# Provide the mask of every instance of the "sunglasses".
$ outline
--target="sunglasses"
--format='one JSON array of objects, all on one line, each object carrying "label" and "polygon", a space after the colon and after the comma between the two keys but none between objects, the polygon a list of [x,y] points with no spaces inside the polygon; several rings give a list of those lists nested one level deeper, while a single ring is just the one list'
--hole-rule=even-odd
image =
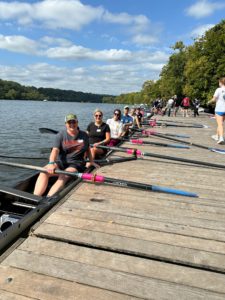
[{"label": "sunglasses", "polygon": [[99,115],[95,115],[96,119],[98,116],[99,118],[103,116],[100,114]]},{"label": "sunglasses", "polygon": [[120,114],[115,112],[114,115],[119,116]]},{"label": "sunglasses", "polygon": [[66,123],[70,124],[76,124],[78,122],[75,120],[71,120]]}]

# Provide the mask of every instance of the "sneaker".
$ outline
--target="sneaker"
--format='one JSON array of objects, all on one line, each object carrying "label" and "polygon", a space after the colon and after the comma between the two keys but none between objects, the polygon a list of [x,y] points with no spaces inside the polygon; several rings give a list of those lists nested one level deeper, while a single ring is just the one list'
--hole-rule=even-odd
[{"label": "sneaker", "polygon": [[219,139],[218,135],[213,135],[210,137],[216,141],[220,140]]},{"label": "sneaker", "polygon": [[224,138],[222,137],[220,137],[217,143],[218,144],[224,144]]}]

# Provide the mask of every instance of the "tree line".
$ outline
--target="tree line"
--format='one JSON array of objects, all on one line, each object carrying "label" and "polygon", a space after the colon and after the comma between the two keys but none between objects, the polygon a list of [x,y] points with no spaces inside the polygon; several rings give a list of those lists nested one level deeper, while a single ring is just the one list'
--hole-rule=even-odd
[{"label": "tree line", "polygon": [[54,101],[77,102],[91,102],[96,103],[109,102],[113,102],[115,96],[109,95],[96,94],[70,90],[65,90],[50,88],[37,88],[33,86],[29,87],[21,85],[18,82],[2,80],[0,78],[0,99],[17,100],[43,100]]},{"label": "tree line", "polygon": [[136,103],[152,103],[157,98],[161,98],[166,100],[176,94],[180,99],[188,95],[191,99],[198,98],[203,106],[211,99],[215,90],[218,86],[218,79],[225,76],[225,20],[222,20],[221,22],[210,29],[202,36],[194,40],[193,44],[186,47],[182,41],[177,41],[173,47],[172,45],[173,52],[169,58],[168,63],[163,68],[159,78],[157,81],[149,80],[143,83],[141,92],[122,94],[114,99],[118,103],[127,103],[131,104]]}]

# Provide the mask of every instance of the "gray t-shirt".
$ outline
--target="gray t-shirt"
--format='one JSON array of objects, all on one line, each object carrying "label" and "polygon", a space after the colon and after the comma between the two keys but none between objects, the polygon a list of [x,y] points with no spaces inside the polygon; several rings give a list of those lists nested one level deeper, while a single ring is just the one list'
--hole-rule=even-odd
[{"label": "gray t-shirt", "polygon": [[60,161],[64,164],[72,164],[76,162],[74,161],[80,160],[84,160],[84,155],[87,150],[88,150],[89,146],[89,139],[87,133],[79,130],[78,135],[74,137],[68,134],[66,130],[63,130],[57,134],[53,145],[54,148],[58,148],[60,152],[59,153],[59,157]]}]

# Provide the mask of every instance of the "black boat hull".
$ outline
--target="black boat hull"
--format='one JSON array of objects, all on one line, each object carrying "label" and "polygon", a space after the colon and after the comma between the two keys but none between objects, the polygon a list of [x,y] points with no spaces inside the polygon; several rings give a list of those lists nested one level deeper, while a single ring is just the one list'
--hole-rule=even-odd
[{"label": "black boat hull", "polygon": [[[15,186],[15,188],[11,188],[0,186],[0,254],[1,254],[5,251],[6,247],[10,245],[19,236],[28,229],[42,216],[51,208],[73,189],[82,179],[71,179],[71,180],[64,189],[52,197],[47,198],[45,197],[38,197],[28,192],[32,192],[38,174],[35,174],[24,181]],[[25,193],[24,190],[30,191]]]}]

